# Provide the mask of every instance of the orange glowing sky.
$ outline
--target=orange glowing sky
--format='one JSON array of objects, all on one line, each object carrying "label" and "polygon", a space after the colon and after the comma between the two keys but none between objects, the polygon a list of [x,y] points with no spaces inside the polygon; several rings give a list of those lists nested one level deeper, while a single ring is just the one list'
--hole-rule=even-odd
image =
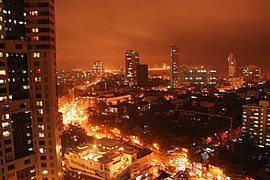
[{"label": "orange glowing sky", "polygon": [[89,68],[95,60],[100,60],[104,62],[105,67],[118,67],[124,65],[124,52],[128,49],[135,49],[139,51],[142,63],[154,64],[169,63],[169,46],[172,41],[178,46],[182,54],[182,63],[186,63],[196,65],[210,65],[214,67],[221,68],[226,67],[226,60],[229,52],[233,52],[237,58],[239,66],[244,66],[250,64],[254,64],[263,67],[263,73],[268,73],[270,69],[270,0],[264,0],[191,0],[84,0],[56,0],[56,13],[58,61],[58,66],[60,69],[67,68]]}]

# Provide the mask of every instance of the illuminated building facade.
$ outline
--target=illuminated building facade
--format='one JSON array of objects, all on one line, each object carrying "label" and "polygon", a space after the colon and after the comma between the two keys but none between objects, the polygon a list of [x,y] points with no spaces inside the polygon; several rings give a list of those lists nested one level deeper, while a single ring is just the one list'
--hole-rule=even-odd
[{"label": "illuminated building facade", "polygon": [[122,179],[117,177],[121,176],[130,165],[137,160],[137,150],[131,147],[126,146],[122,146],[121,142],[111,139],[104,138],[99,140],[98,140],[97,144],[91,145],[90,144],[82,146],[78,146],[77,148],[74,148],[65,154],[65,158],[67,159],[69,168],[82,171],[89,176],[101,179]]},{"label": "illuminated building facade", "polygon": [[111,95],[106,95],[99,98],[99,100],[103,100],[107,105],[112,104],[112,105],[116,105],[120,102],[130,101],[132,98],[130,94],[115,95],[109,94]]},{"label": "illuminated building facade", "polygon": [[55,36],[54,5],[54,0],[4,0],[0,2],[1,11],[0,14],[0,103],[1,126],[0,143],[1,162],[0,166],[1,172],[0,179],[26,179],[55,180],[62,179],[61,156],[61,141],[60,137],[61,125],[61,119],[58,113],[56,90],[56,59]]},{"label": "illuminated building facade", "polygon": [[130,173],[130,179],[134,180],[137,179],[145,179],[149,178],[148,176],[153,173],[154,169],[154,165],[153,167],[152,164],[151,164],[153,156],[151,155],[149,155],[139,158],[131,164]]},{"label": "illuminated building facade", "polygon": [[232,77],[236,76],[236,59],[233,53],[230,53],[229,57],[228,58],[228,77]]},{"label": "illuminated building facade", "polygon": [[243,128],[243,133],[247,135],[254,140],[255,143],[260,146],[270,146],[270,102],[268,101],[261,101],[260,100],[259,105],[244,105],[243,107],[242,124]]},{"label": "illuminated building facade", "polygon": [[211,69],[203,68],[199,67],[201,68],[187,68],[183,69],[183,78],[180,78],[185,82],[183,82],[184,84],[195,85],[216,85],[217,83],[217,72],[215,69]]},{"label": "illuminated building facade", "polygon": [[125,54],[125,77],[126,83],[130,86],[137,85],[137,66],[139,63],[139,53],[133,50],[127,50]]},{"label": "illuminated building facade", "polygon": [[171,68],[170,66],[171,70],[171,85],[170,83],[171,88],[176,88],[180,86],[180,53],[178,48],[173,44],[171,44],[170,49],[170,54]]},{"label": "illuminated building facade", "polygon": [[94,76],[98,77],[102,77],[104,72],[104,70],[103,63],[101,61],[97,61],[93,64],[92,68],[92,72]]},{"label": "illuminated building facade", "polygon": [[250,81],[258,82],[260,80],[261,74],[261,68],[258,67],[254,65],[250,65],[246,67],[243,70],[244,81],[247,82],[252,82]]}]

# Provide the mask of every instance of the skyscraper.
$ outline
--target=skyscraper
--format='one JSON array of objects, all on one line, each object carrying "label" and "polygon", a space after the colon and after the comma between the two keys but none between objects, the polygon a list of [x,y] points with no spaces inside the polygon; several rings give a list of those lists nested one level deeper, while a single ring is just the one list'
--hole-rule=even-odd
[{"label": "skyscraper", "polygon": [[236,76],[236,59],[234,55],[232,54],[234,53],[230,53],[229,57],[228,58],[228,77],[232,77]]},{"label": "skyscraper", "polygon": [[171,69],[171,88],[176,88],[180,86],[180,56],[179,49],[173,44],[171,44],[170,49],[170,53]]},{"label": "skyscraper", "polygon": [[139,63],[139,53],[133,50],[127,50],[125,54],[125,67],[126,79],[126,83],[130,86],[137,85],[137,66]]},{"label": "skyscraper", "polygon": [[1,172],[0,179],[31,179],[52,180],[62,179],[61,157],[61,140],[60,136],[61,128],[61,122],[58,112],[58,106],[56,92],[56,62],[54,4],[54,0],[1,0],[0,3],[1,10],[0,15],[0,106],[1,123],[0,133],[0,157],[1,161],[0,168]]}]

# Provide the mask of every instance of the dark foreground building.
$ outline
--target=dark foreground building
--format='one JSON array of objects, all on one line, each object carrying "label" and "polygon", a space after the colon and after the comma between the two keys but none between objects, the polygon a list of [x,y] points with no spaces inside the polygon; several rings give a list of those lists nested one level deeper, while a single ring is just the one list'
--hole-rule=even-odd
[{"label": "dark foreground building", "polygon": [[1,118],[0,137],[0,179],[4,180],[9,179],[18,179],[22,180],[26,179],[53,180],[62,179],[61,158],[61,141],[60,137],[61,127],[61,122],[58,113],[58,106],[56,92],[56,52],[55,35],[54,0],[0,0],[0,95],[0,114]]},{"label": "dark foreground building", "polygon": [[148,65],[144,64],[141,64],[137,65],[137,85],[140,86],[147,86],[148,84]]}]

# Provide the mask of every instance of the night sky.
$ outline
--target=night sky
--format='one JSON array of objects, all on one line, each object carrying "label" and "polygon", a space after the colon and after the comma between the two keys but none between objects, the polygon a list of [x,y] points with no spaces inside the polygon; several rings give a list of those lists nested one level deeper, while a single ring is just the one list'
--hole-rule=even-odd
[{"label": "night sky", "polygon": [[227,64],[227,57],[231,51],[236,55],[238,66],[244,66],[250,64],[254,64],[263,67],[263,74],[270,74],[270,0],[152,0],[56,0],[56,13],[58,61],[58,66],[60,69],[67,68],[89,68],[95,60],[100,60],[104,62],[105,67],[112,67],[117,68],[124,65],[124,52],[128,49],[133,49],[138,50],[141,58],[141,63],[154,64],[169,63],[169,49],[170,43],[176,44],[180,50],[183,64],[198,65],[206,65],[218,68],[224,68]]}]

